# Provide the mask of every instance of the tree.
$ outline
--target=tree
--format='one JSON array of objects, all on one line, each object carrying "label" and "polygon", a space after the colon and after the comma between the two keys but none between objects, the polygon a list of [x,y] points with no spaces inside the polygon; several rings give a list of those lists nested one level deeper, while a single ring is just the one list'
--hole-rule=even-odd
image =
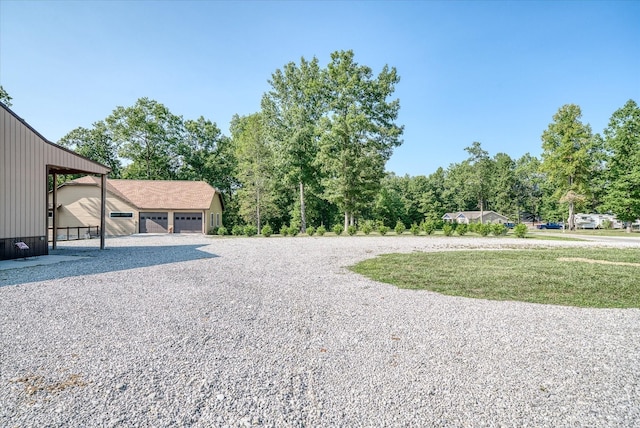
[{"label": "tree", "polygon": [[133,161],[123,169],[123,178],[142,179],[176,179],[178,164],[178,157],[176,151],[182,132],[182,118],[174,115],[162,104],[147,98],[140,98],[133,107],[117,107],[110,116],[106,118],[106,122],[113,134],[113,139],[120,148],[119,155],[123,158]]},{"label": "tree", "polygon": [[82,127],[78,127],[67,134],[58,141],[58,144],[71,149],[83,156],[107,166],[111,168],[111,173],[108,175],[112,178],[119,178],[121,173],[121,163],[117,155],[118,148],[112,138],[112,135],[104,121],[98,121],[89,129]]},{"label": "tree", "polygon": [[492,185],[491,180],[494,166],[487,151],[483,150],[479,142],[474,142],[471,147],[464,148],[470,155],[466,162],[470,167],[470,173],[465,184],[468,186],[471,192],[475,197],[477,201],[477,206],[480,210],[481,214],[481,223],[483,222],[484,212],[491,189]]},{"label": "tree", "polygon": [[568,205],[569,217],[569,227],[572,231],[575,227],[574,217],[576,204],[585,199],[589,191],[588,184],[592,167],[594,141],[590,126],[582,124],[580,120],[582,114],[579,105],[569,104],[561,107],[553,117],[553,121],[542,135],[542,170],[547,173],[548,180],[555,188],[554,197]]},{"label": "tree", "polygon": [[0,84],[0,101],[8,107],[9,107],[13,106],[11,102],[12,98],[4,88]]},{"label": "tree", "polygon": [[299,66],[292,62],[286,64],[283,70],[276,70],[269,81],[272,89],[262,96],[262,111],[267,131],[275,145],[278,155],[278,162],[286,182],[297,185],[299,193],[299,210],[301,231],[306,233],[306,222],[305,187],[316,183],[317,177],[315,163],[318,150],[317,137],[317,126],[322,115],[325,101],[322,88],[322,72],[318,65],[318,61],[315,57],[309,62],[302,58]]},{"label": "tree", "polygon": [[493,165],[493,176],[491,180],[491,190],[493,202],[493,209],[498,212],[512,219],[518,218],[518,208],[516,190],[515,162],[510,156],[504,153],[499,153],[494,156],[492,161]]},{"label": "tree", "polygon": [[236,149],[236,155],[238,163],[238,179],[241,185],[238,194],[240,215],[249,223],[254,223],[259,231],[262,227],[262,220],[273,215],[276,209],[274,202],[275,196],[273,174],[273,153],[267,139],[261,114],[257,113],[246,117],[233,116],[231,127],[232,136]]},{"label": "tree", "polygon": [[628,232],[632,222],[640,218],[640,108],[635,101],[629,100],[623,107],[614,112],[604,133],[605,139],[605,146],[607,153],[607,162],[606,175],[608,183],[608,187],[604,197],[605,207],[611,210],[620,221],[626,222]]},{"label": "tree", "polygon": [[[515,180],[515,195],[518,212],[518,221],[535,221],[540,215],[540,210],[542,202],[542,187],[545,177],[540,171],[540,162],[538,158],[531,156],[528,152],[516,161],[514,170]],[[522,218],[523,213],[529,217]]]},{"label": "tree", "polygon": [[396,70],[385,66],[377,78],[373,78],[371,68],[356,64],[353,51],[340,51],[332,53],[327,70],[325,82],[327,93],[327,113],[322,121],[322,134],[318,161],[321,166],[326,198],[337,205],[344,214],[345,231],[349,224],[353,224],[355,215],[367,206],[375,198],[380,187],[380,181],[384,175],[384,167],[394,148],[401,144],[400,136],[404,129],[395,124],[399,108],[399,100],[387,101],[399,80]]},{"label": "tree", "polygon": [[223,195],[230,196],[238,184],[235,178],[236,161],[231,139],[223,135],[215,123],[201,116],[196,120],[185,120],[183,133],[175,150],[180,160],[176,173],[179,180],[204,180],[221,191]]}]

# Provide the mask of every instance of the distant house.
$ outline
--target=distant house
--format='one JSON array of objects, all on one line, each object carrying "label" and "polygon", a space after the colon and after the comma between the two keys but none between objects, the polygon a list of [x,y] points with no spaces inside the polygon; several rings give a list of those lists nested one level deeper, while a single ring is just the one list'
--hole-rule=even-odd
[{"label": "distant house", "polygon": [[468,224],[471,223],[506,223],[510,220],[505,216],[493,211],[459,211],[461,212],[447,213],[441,218],[445,221]]},{"label": "distant house", "polygon": [[[219,191],[204,181],[134,180],[108,179],[106,191],[106,236],[119,236],[140,233],[204,233],[211,228],[222,226],[223,201]],[[64,183],[58,188],[56,210],[59,228],[83,226],[95,226],[99,220],[99,180],[94,177],[88,176]],[[53,210],[52,201],[50,197],[48,209]]]}]

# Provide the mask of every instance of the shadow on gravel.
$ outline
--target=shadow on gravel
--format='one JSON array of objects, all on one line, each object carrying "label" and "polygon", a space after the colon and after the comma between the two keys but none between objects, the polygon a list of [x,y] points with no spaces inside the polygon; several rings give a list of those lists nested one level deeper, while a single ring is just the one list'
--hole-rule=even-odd
[{"label": "shadow on gravel", "polygon": [[219,256],[202,250],[206,245],[141,246],[134,246],[110,248],[103,250],[87,247],[65,248],[50,251],[51,255],[78,257],[78,260],[64,261],[60,263],[4,270],[0,270],[0,287],[40,281],[54,280],[62,278],[96,274],[117,271],[197,260],[215,258]]}]

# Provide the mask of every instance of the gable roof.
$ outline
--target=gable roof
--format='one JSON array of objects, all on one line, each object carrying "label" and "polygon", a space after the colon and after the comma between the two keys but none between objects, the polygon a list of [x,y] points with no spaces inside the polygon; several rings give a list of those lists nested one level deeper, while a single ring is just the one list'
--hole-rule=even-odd
[{"label": "gable roof", "polygon": [[481,213],[485,217],[492,213],[496,215],[505,219],[509,219],[507,217],[494,211],[491,210],[487,211],[461,211],[453,213],[446,213],[441,219],[455,219],[463,217],[469,219],[478,219],[481,217]]},{"label": "gable roof", "polygon": [[[139,180],[107,179],[107,191],[112,194],[124,200],[140,210],[167,209],[183,210],[188,209],[209,209],[212,201],[218,191],[207,183],[203,181],[157,180]],[[91,176],[86,176],[67,182],[62,185],[94,185],[98,186],[100,182],[99,178]]]}]

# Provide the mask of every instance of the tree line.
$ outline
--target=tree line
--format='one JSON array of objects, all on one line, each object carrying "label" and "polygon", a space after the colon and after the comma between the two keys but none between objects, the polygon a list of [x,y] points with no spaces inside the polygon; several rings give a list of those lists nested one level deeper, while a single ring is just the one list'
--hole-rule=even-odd
[{"label": "tree line", "polygon": [[157,101],[142,97],[132,107],[117,107],[108,117],[87,128],[76,128],[58,142],[112,168],[111,178],[204,180],[221,191],[225,204],[224,224],[229,228],[240,224],[269,225],[276,231],[287,224],[303,232],[309,226],[344,224],[344,230],[367,219],[392,227],[399,221],[408,226],[441,218],[447,211],[494,210],[516,221],[562,221],[568,218],[571,228],[575,211],[615,213],[620,221],[631,222],[640,218],[640,108],[632,99],[614,113],[602,134],[593,133],[589,124],[582,123],[580,107],[574,104],[562,105],[541,137],[543,151],[540,158],[527,154],[515,160],[505,153],[489,154],[478,141],[465,148],[467,158],[429,175],[399,177],[384,170],[387,161],[402,141],[403,127],[396,123],[401,102],[391,98],[400,79],[395,68],[386,66],[375,76],[371,68],[357,63],[353,51],[336,51],[325,68],[315,59],[288,63],[269,78],[270,89],[262,97],[260,111],[247,116],[233,116],[229,136],[223,135],[216,123],[203,117],[193,120],[175,115]]}]

